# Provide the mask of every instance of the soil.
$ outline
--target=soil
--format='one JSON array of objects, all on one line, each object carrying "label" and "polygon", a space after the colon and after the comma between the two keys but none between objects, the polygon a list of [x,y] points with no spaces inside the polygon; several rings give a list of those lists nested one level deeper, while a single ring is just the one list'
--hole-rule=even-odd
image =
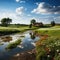
[{"label": "soil", "polygon": [[32,49],[32,50],[21,53],[19,53],[15,55],[10,59],[13,60],[36,60],[36,49]]}]

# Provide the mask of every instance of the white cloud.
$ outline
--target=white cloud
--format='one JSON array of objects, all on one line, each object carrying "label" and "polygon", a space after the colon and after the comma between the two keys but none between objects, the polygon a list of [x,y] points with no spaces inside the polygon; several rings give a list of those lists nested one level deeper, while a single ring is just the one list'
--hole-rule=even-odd
[{"label": "white cloud", "polygon": [[32,15],[30,14],[26,15],[29,17]]},{"label": "white cloud", "polygon": [[[0,22],[1,24],[1,19],[4,18],[8,18],[8,17],[12,19],[12,23],[17,24],[18,23],[23,24],[29,24],[31,22],[29,21],[28,20],[31,20],[27,17],[19,16],[15,13],[11,12],[0,12]],[[26,22],[28,21],[28,23]]]},{"label": "white cloud", "polygon": [[[26,15],[21,16],[16,14],[17,13],[9,12],[0,12],[0,20],[3,18],[7,18],[8,17],[12,19],[12,23],[20,23],[24,24],[25,22],[25,24],[29,24],[31,19],[36,19],[37,22],[49,23],[54,20],[56,23],[60,23],[60,16],[46,16],[46,15],[42,17],[40,16],[41,17],[36,17],[30,16],[30,13],[29,16],[31,17],[29,17]],[[28,20],[28,23],[27,22]]]},{"label": "white cloud", "polygon": [[40,3],[36,2],[37,3],[33,3],[37,5]]},{"label": "white cloud", "polygon": [[19,2],[21,0],[16,0],[16,2]]},{"label": "white cloud", "polygon": [[52,6],[44,2],[40,2],[42,3],[38,4],[38,7],[32,10],[31,13],[42,14],[60,14],[60,6]]},{"label": "white cloud", "polygon": [[[0,15],[0,19],[10,17],[10,18],[15,17],[15,14],[10,12],[2,12],[2,15]],[[0,12],[0,14],[1,14],[1,13]]]},{"label": "white cloud", "polygon": [[25,3],[27,1],[17,0],[16,1],[16,2]]},{"label": "white cloud", "polygon": [[[2,12],[0,12],[0,22],[1,24],[1,19],[4,18],[8,18],[8,17],[12,19],[12,23],[17,24],[18,23],[23,24],[29,24],[30,22],[30,18],[25,15],[20,16],[22,15],[18,15],[14,12],[10,12],[4,11]],[[28,23],[27,22],[28,20]]]},{"label": "white cloud", "polygon": [[58,16],[54,18],[54,20],[56,23],[60,23],[60,16]]},{"label": "white cloud", "polygon": [[[2,18],[8,18],[6,17],[12,18],[10,19],[16,18],[15,14],[10,12],[0,12],[0,22]],[[2,14],[2,15],[1,16],[1,14]]]},{"label": "white cloud", "polygon": [[20,3],[25,3],[25,1],[20,1]]},{"label": "white cloud", "polygon": [[16,9],[16,13],[19,15],[22,15],[24,10],[24,7],[19,7]]},{"label": "white cloud", "polygon": [[46,17],[39,18],[39,22],[40,21],[44,23],[48,23],[46,24],[51,23],[51,21],[55,21],[56,23],[60,23],[60,16],[44,16]]}]

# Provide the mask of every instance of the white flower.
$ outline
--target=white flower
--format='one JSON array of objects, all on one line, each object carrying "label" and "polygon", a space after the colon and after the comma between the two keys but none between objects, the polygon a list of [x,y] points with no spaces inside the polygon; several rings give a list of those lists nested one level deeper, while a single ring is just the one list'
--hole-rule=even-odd
[{"label": "white flower", "polygon": [[56,51],[59,52],[58,48]]},{"label": "white flower", "polygon": [[60,53],[59,54],[60,56]]},{"label": "white flower", "polygon": [[46,56],[50,57],[50,55],[48,55]]}]

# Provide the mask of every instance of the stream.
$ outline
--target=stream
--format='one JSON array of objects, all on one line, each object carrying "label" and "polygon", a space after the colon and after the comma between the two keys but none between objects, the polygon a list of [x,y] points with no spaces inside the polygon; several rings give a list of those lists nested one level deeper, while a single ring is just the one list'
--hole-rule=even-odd
[{"label": "stream", "polygon": [[[31,39],[31,37],[29,33],[33,32],[32,33],[34,32],[31,31],[25,31],[27,32],[17,34],[9,35],[1,36],[0,39],[0,60],[9,60],[9,58],[18,53],[23,52],[34,49],[35,47],[35,42],[39,40],[39,39],[38,35],[37,37],[34,38],[36,39]],[[21,41],[22,41],[20,45],[19,44],[16,48],[9,50],[7,50],[5,49],[9,43],[16,41],[17,39],[21,39]],[[10,37],[9,39],[7,38]],[[6,37],[6,38],[5,39],[5,37]]]}]

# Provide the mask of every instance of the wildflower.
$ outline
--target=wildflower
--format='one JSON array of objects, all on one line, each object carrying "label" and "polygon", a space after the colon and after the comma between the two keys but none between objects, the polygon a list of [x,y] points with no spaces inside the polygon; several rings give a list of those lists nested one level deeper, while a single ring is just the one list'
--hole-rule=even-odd
[{"label": "wildflower", "polygon": [[50,55],[47,55],[47,57],[50,57]]},{"label": "wildflower", "polygon": [[59,52],[59,49],[55,50],[58,52]]}]

